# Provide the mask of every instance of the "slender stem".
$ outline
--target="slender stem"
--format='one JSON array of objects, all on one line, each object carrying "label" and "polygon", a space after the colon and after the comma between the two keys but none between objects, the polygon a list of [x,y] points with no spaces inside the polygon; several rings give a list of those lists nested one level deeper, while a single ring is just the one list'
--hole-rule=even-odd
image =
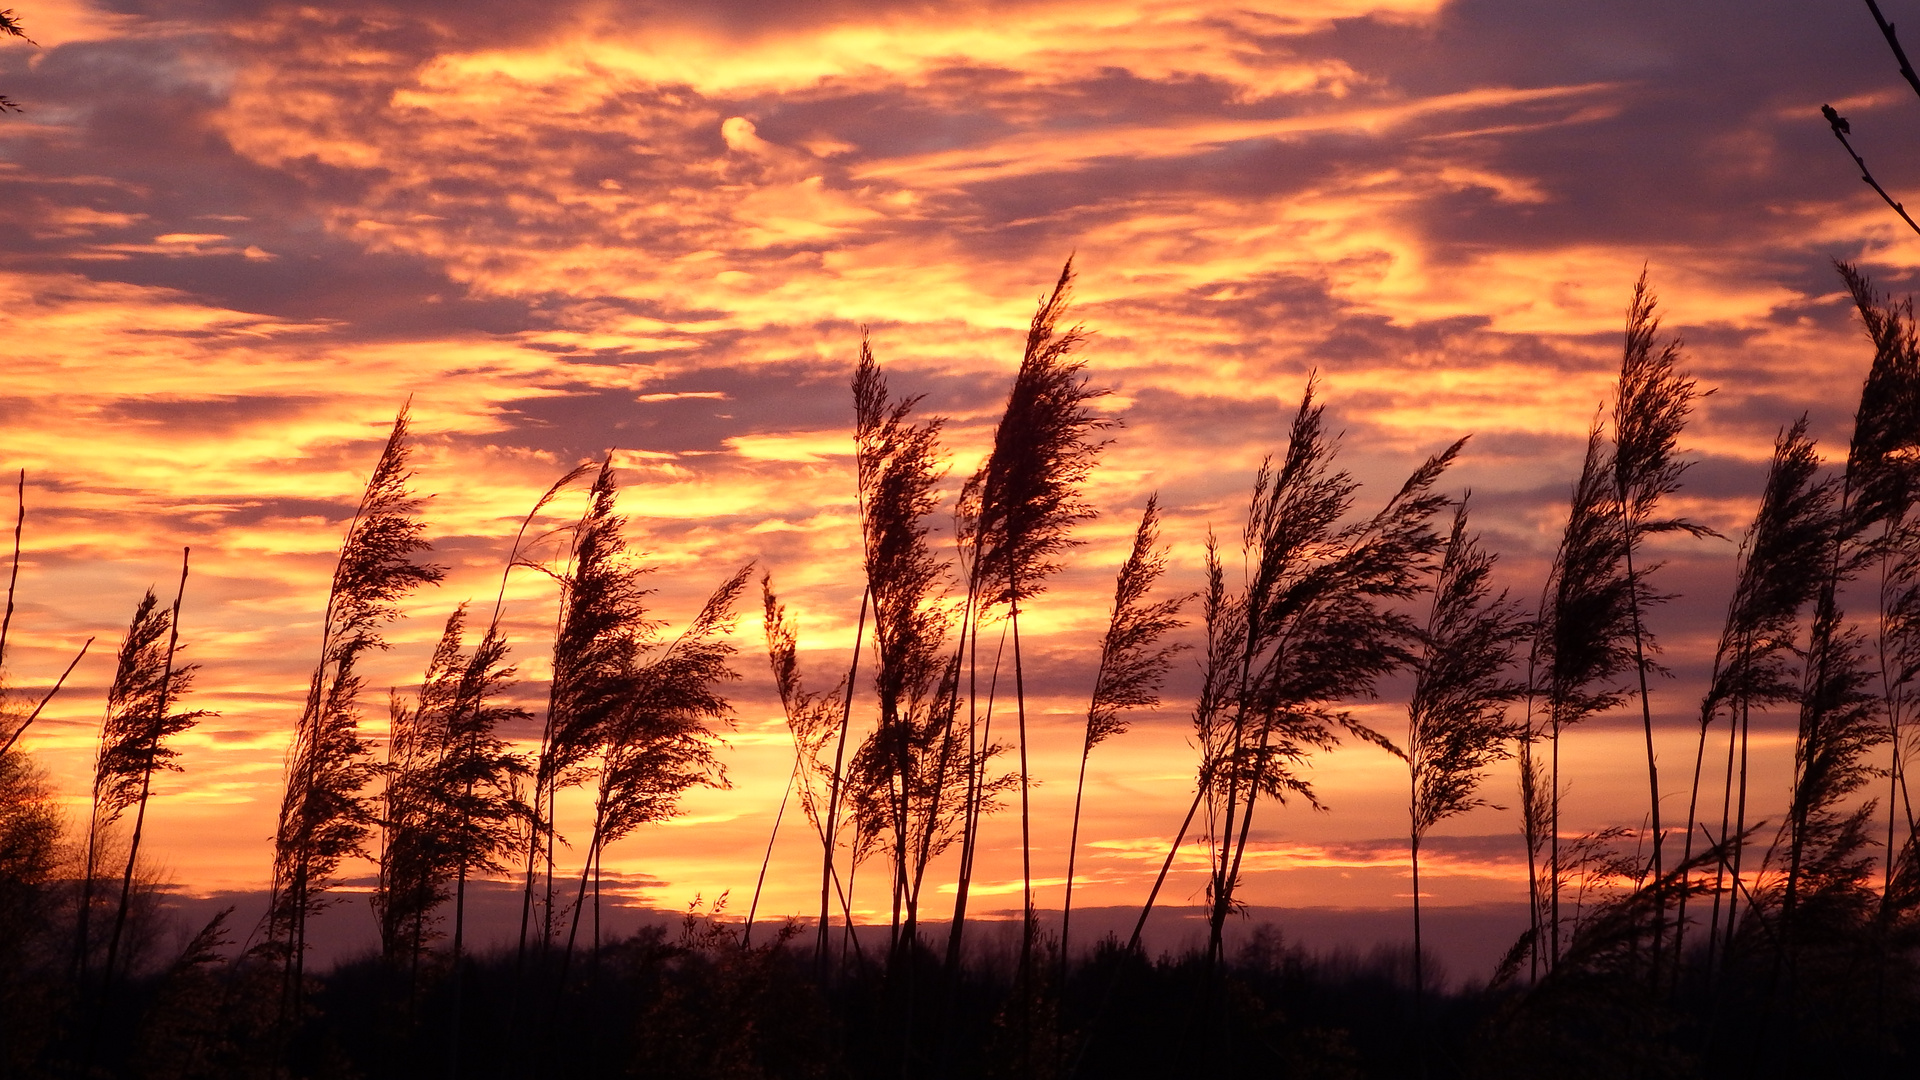
[{"label": "slender stem", "polygon": [[[1742,860],[1746,837],[1746,820],[1745,816],[1748,781],[1750,719],[1748,703],[1743,700],[1740,705],[1739,758],[1739,775],[1734,830],[1730,840],[1734,844],[1730,870],[1730,876],[1736,891],[1743,889]],[[1724,940],[1723,961],[1730,956],[1735,940],[1735,931],[1738,920],[1736,907],[1730,903]]]},{"label": "slender stem", "polygon": [[4,663],[6,642],[15,608],[15,593],[19,569],[24,518],[24,487],[25,469],[20,469],[17,486],[17,509],[16,524],[13,534],[13,547],[10,573],[4,617],[0,617],[0,663]]},{"label": "slender stem", "polygon": [[1083,742],[1083,753],[1078,773],[1071,827],[1060,936],[1060,983],[1064,986],[1068,968],[1070,933],[1070,923],[1078,841],[1078,835],[1088,761],[1090,757],[1091,741]]},{"label": "slender stem", "polygon": [[[1537,868],[1538,830],[1527,793],[1532,790],[1535,782],[1532,760],[1532,748],[1535,736],[1532,726],[1532,703],[1529,699],[1519,756],[1523,802],[1522,811],[1523,840],[1527,849],[1528,890],[1530,923],[1529,962],[1530,980],[1537,981],[1539,973],[1540,897]],[[1529,674],[1529,686],[1533,682]]]},{"label": "slender stem", "polygon": [[151,791],[151,780],[161,732],[171,706],[171,681],[178,641],[180,611],[189,569],[190,548],[183,548],[181,577],[172,609],[168,645],[156,713],[151,719],[147,744],[144,749],[142,783],[113,931],[111,935],[104,976],[110,986],[113,978],[118,949],[129,906],[132,880],[143,833],[144,819]]},{"label": "slender stem", "polygon": [[1419,1075],[1424,1078],[1427,1074],[1424,1023],[1424,974],[1421,926],[1419,858],[1420,833],[1417,827],[1411,831],[1410,846],[1410,857],[1412,881],[1413,940],[1414,1033]]},{"label": "slender stem", "polygon": [[0,746],[0,756],[11,750],[25,732],[34,722],[46,706],[62,687],[66,679],[84,656],[95,638],[89,637],[54,685],[41,699],[26,719],[9,737],[6,743]]},{"label": "slender stem", "polygon": [[[1652,833],[1652,888],[1655,911],[1650,959],[1650,981],[1657,985],[1664,932],[1665,905],[1662,893],[1663,872],[1662,859],[1663,834],[1660,817],[1660,798],[1647,677],[1637,578],[1633,560],[1634,546],[1631,522],[1625,548],[1625,563],[1630,601],[1629,606],[1635,653],[1635,663],[1640,701],[1642,708],[1650,792],[1650,825]],[[1623,490],[1621,504],[1625,516],[1626,498]]]},{"label": "slender stem", "polygon": [[796,781],[799,776],[800,762],[798,753],[775,818],[750,905],[743,937],[743,946],[750,947],[754,921],[780,826],[784,816],[784,812]]},{"label": "slender stem", "polygon": [[[977,664],[979,616],[978,611],[966,636],[967,660],[969,684],[968,699],[969,775],[956,886],[956,894],[948,941],[947,966],[950,971],[957,971],[962,954],[964,930],[975,853],[977,848],[980,806],[983,799],[991,718],[990,704],[984,730],[979,719],[978,706]],[[1001,646],[996,650],[995,665],[990,677],[989,701],[996,686],[1000,655],[1004,647],[1005,631],[1003,627]]]},{"label": "slender stem", "polygon": [[[823,866],[821,892],[821,914],[818,929],[817,959],[823,978],[829,961],[830,890],[835,879],[834,865],[837,842],[838,816],[854,691],[871,593],[870,589],[864,589],[847,679],[842,717],[830,787],[828,810],[823,829]],[[848,877],[848,895],[842,906],[847,908],[846,923],[848,934],[852,933],[852,919],[850,911],[852,872]]]},{"label": "slender stem", "polygon": [[1550,896],[1549,936],[1550,946],[1548,965],[1549,972],[1556,965],[1559,956],[1561,875],[1559,853],[1559,786],[1558,782],[1560,738],[1559,712],[1557,707],[1550,702],[1551,746],[1551,757],[1549,790]]},{"label": "slender stem", "polygon": [[[1703,767],[1708,722],[1703,720],[1697,745],[1695,766],[1693,771],[1688,810],[1683,840],[1682,866],[1691,866],[1692,836],[1698,808],[1697,804]],[[1694,874],[1690,869],[1680,891],[1674,930],[1674,971],[1677,978],[1684,961],[1684,939],[1688,899],[1691,891],[1687,886]]]},{"label": "slender stem", "polygon": [[1835,114],[1829,118],[1832,131],[1860,170],[1862,181],[1869,185],[1901,218],[1915,233],[1920,233],[1920,223],[1916,223],[1901,203],[1895,200],[1872,175],[1862,157],[1854,150],[1842,126],[1846,122]]},{"label": "slender stem", "polygon": [[1144,929],[1159,893],[1169,873],[1171,865],[1184,842],[1187,833],[1207,791],[1209,781],[1204,775],[1197,786],[1194,799],[1160,869],[1127,945],[1130,952],[1140,947]]},{"label": "slender stem", "polygon": [[1891,49],[1899,65],[1900,73],[1917,94],[1920,94],[1920,75],[1915,72],[1896,36],[1894,25],[1887,21],[1881,12],[1875,0],[1866,0],[1867,5]]},{"label": "slender stem", "polygon": [[1024,689],[1017,588],[1014,574],[1009,574],[1009,585],[1011,600],[1010,616],[1013,647],[1020,770],[1023,885],[1023,927],[1020,970],[1023,983],[1030,979],[1031,959],[1035,933],[1035,915],[1033,907],[1031,860],[1031,817],[1029,795],[1030,782],[1026,720],[1024,708]]}]

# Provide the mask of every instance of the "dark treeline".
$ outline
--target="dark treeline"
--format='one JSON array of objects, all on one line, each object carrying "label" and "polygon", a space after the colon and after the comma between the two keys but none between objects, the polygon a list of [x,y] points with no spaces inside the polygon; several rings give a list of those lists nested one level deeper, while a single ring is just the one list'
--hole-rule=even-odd
[{"label": "dark treeline", "polygon": [[[1070,262],[1036,311],[990,452],[974,476],[949,479],[943,420],[896,392],[864,339],[851,383],[863,588],[847,670],[802,671],[797,626],[771,572],[759,571],[767,656],[794,745],[792,769],[745,918],[696,902],[677,931],[602,934],[601,865],[606,850],[675,815],[689,789],[727,784],[719,739],[743,665],[732,630],[754,566],[739,567],[678,627],[652,607],[651,565],[629,547],[612,454],[569,471],[539,498],[510,544],[491,609],[455,602],[416,687],[389,700],[383,737],[364,731],[362,659],[410,595],[441,580],[411,481],[407,412],[398,417],[345,533],[306,698],[291,722],[266,918],[253,928],[222,914],[171,949],[139,844],[156,770],[191,768],[168,743],[194,723],[187,560],[170,605],[150,590],[133,609],[105,705],[85,835],[63,838],[49,783],[19,740],[62,684],[10,703],[0,737],[0,1076],[1148,1076],[1240,1071],[1279,1076],[1794,1076],[1911,1069],[1920,1047],[1920,837],[1906,780],[1920,644],[1920,347],[1910,302],[1890,302],[1851,266],[1839,267],[1873,350],[1849,443],[1825,465],[1805,417],[1784,419],[1753,522],[1739,539],[1732,597],[1705,686],[1676,686],[1660,663],[1661,551],[1716,535],[1669,508],[1685,477],[1684,431],[1703,396],[1643,277],[1632,292],[1615,394],[1591,427],[1560,540],[1534,602],[1496,586],[1498,558],[1474,532],[1467,495],[1445,489],[1466,437],[1434,452],[1381,500],[1341,467],[1317,383],[1310,378],[1282,445],[1256,472],[1238,543],[1210,535],[1196,591],[1169,590],[1157,495],[1146,500],[1089,673],[1063,913],[1054,933],[1034,905],[1033,772],[1021,628],[1095,512],[1081,491],[1118,425],[1080,361]],[[1318,801],[1313,759],[1357,742],[1406,764],[1411,947],[1360,960],[1316,958],[1269,929],[1232,948],[1257,818]],[[1191,643],[1198,665],[1192,797],[1129,938],[1074,939],[1071,902],[1088,760],[1161,697],[1168,664]],[[1420,849],[1440,821],[1510,801],[1515,852],[1527,855],[1530,918],[1499,967],[1448,985],[1421,951]],[[1599,716],[1631,717],[1646,738],[1647,798],[1591,834],[1562,827],[1562,736]],[[308,927],[354,858],[375,864],[379,954],[325,971],[308,967]],[[985,818],[1019,814],[1025,916],[1005,939],[966,917]],[[502,602],[510,574],[536,573],[555,588],[545,708],[523,708]],[[1191,845],[1207,853],[1206,944],[1187,955],[1150,955],[1141,935],[1178,853]],[[820,908],[769,932],[759,895],[782,831],[820,857]],[[467,891],[474,880],[510,881],[519,899],[517,937],[478,951],[468,943]],[[1790,789],[1750,784],[1755,715],[1797,719]],[[1659,769],[1654,695],[1700,695],[1692,761]],[[1369,728],[1351,709],[1403,675],[1405,734]],[[5,657],[26,507],[22,477],[0,657]],[[555,807],[577,787],[592,810],[565,835]],[[890,914],[881,925],[855,925],[856,897]]]}]

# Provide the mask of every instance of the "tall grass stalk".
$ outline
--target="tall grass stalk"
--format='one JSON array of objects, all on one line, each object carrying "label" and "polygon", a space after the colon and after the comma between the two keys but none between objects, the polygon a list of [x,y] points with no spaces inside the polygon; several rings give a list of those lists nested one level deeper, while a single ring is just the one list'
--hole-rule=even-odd
[{"label": "tall grass stalk", "polygon": [[1072,544],[1071,527],[1095,514],[1079,493],[1103,446],[1095,436],[1115,423],[1092,412],[1091,403],[1108,392],[1090,386],[1072,352],[1086,339],[1081,327],[1059,327],[1069,305],[1074,274],[1070,257],[1049,295],[1042,299],[1030,323],[1024,353],[988,458],[973,483],[977,490],[974,551],[981,609],[1006,606],[1012,638],[1022,822],[1023,923],[1020,971],[1023,982],[1030,976],[1036,927],[1032,885],[1031,784],[1020,617],[1022,603],[1040,595],[1046,579],[1058,568],[1057,560]]},{"label": "tall grass stalk", "polygon": [[536,563],[527,563],[555,578],[560,590],[547,711],[533,779],[533,827],[529,829],[517,963],[524,963],[542,847],[546,855],[545,891],[540,920],[542,950],[553,940],[553,846],[558,837],[553,816],[559,790],[592,780],[594,754],[607,744],[607,730],[626,705],[639,648],[659,627],[648,617],[642,580],[651,568],[631,563],[623,533],[624,519],[614,511],[618,487],[610,453],[597,470],[583,515],[569,533],[563,568],[558,571]]},{"label": "tall grass stalk", "polygon": [[[578,933],[586,890],[606,848],[646,824],[667,820],[676,815],[685,792],[696,785],[726,786],[725,771],[714,752],[718,737],[709,724],[730,718],[731,707],[719,684],[739,678],[728,663],[736,648],[726,639],[735,622],[735,607],[753,569],[749,564],[720,585],[680,635],[662,648],[644,637],[631,638],[630,668],[621,682],[619,698],[598,734],[600,763],[593,821],[565,955],[570,960]],[[593,899],[597,924],[600,898],[597,885]],[[640,611],[634,610],[625,625],[635,627]]]},{"label": "tall grass stalk", "polygon": [[1569,516],[1544,589],[1530,665],[1534,681],[1529,696],[1544,713],[1544,732],[1551,750],[1544,798],[1549,859],[1547,890],[1548,967],[1560,955],[1562,867],[1559,816],[1561,790],[1560,743],[1563,730],[1623,702],[1627,694],[1612,682],[1636,661],[1633,646],[1633,589],[1624,570],[1625,528],[1616,510],[1614,469],[1597,423],[1590,431],[1580,475],[1573,488]]},{"label": "tall grass stalk", "polygon": [[1448,501],[1430,490],[1458,454],[1464,439],[1424,462],[1374,516],[1344,524],[1359,484],[1332,464],[1337,442],[1327,434],[1311,378],[1291,427],[1287,451],[1277,470],[1270,458],[1256,476],[1241,545],[1247,578],[1238,592],[1229,594],[1216,547],[1208,542],[1207,669],[1194,718],[1203,758],[1197,783],[1208,795],[1207,835],[1212,838],[1208,957],[1218,964],[1258,798],[1298,797],[1317,807],[1317,795],[1302,770],[1313,752],[1335,749],[1342,732],[1400,755],[1389,739],[1358,721],[1341,703],[1371,694],[1376,680],[1408,663],[1419,628],[1394,605],[1418,593],[1442,543],[1429,520]]},{"label": "tall grass stalk", "polygon": [[1839,521],[1817,597],[1804,669],[1792,799],[1787,823],[1788,869],[1782,900],[1786,962],[1791,970],[1798,938],[1793,919],[1804,892],[1843,893],[1858,887],[1857,853],[1865,844],[1863,815],[1874,802],[1849,812],[1840,805],[1876,772],[1865,758],[1897,734],[1882,714],[1888,703],[1867,688],[1880,672],[1869,670],[1864,635],[1846,620],[1840,605],[1841,589],[1880,557],[1914,497],[1916,439],[1920,437],[1920,379],[1910,313],[1885,302],[1867,279],[1849,264],[1836,264],[1875,346],[1875,356],[1863,386],[1839,497]]},{"label": "tall grass stalk", "polygon": [[1659,649],[1645,625],[1646,609],[1669,598],[1654,592],[1647,581],[1659,564],[1636,569],[1634,557],[1644,537],[1682,531],[1696,537],[1716,534],[1706,527],[1679,518],[1658,516],[1661,499],[1676,492],[1689,463],[1676,458],[1676,443],[1700,394],[1695,381],[1676,369],[1682,345],[1677,338],[1655,348],[1660,325],[1655,300],[1644,268],[1629,305],[1622,364],[1615,397],[1613,471],[1618,513],[1620,517],[1622,559],[1627,581],[1634,664],[1642,715],[1648,773],[1653,921],[1649,975],[1657,983],[1665,933],[1666,903],[1659,891],[1664,881],[1661,804],[1648,681],[1648,670],[1667,673],[1648,657]]},{"label": "tall grass stalk", "polygon": [[[6,646],[15,609],[15,598],[18,579],[25,513],[24,492],[25,468],[19,470],[16,487],[16,520],[13,532],[12,547],[6,605],[4,615],[0,615],[0,665],[4,665],[6,657]],[[9,739],[9,748],[13,740]]]},{"label": "tall grass stalk", "polygon": [[172,702],[189,688],[195,666],[175,668],[171,664],[178,647],[177,619],[187,577],[189,552],[183,551],[180,585],[172,609],[160,609],[151,589],[137,606],[118,654],[115,677],[110,687],[95,769],[75,946],[77,969],[84,980],[91,953],[88,928],[98,859],[106,832],[129,808],[136,811],[105,975],[111,981],[118,937],[131,889],[133,869],[142,837],[153,772],[157,769],[178,771],[177,753],[166,740],[191,728],[206,712],[173,713]]},{"label": "tall grass stalk", "polygon": [[[1709,686],[1701,705],[1699,735],[1681,863],[1691,864],[1704,756],[1709,728],[1724,715],[1728,724],[1728,754],[1718,848],[1731,856],[1716,860],[1713,916],[1709,923],[1708,970],[1718,938],[1722,875],[1732,872],[1737,880],[1745,829],[1745,774],[1739,769],[1737,817],[1731,815],[1736,772],[1736,742],[1741,763],[1746,760],[1745,731],[1751,710],[1796,700],[1799,681],[1793,663],[1799,613],[1813,597],[1835,523],[1833,517],[1834,481],[1821,479],[1817,453],[1804,416],[1778,435],[1756,516],[1741,543],[1736,583],[1716,650]],[[1676,919],[1673,954],[1676,971],[1683,962],[1689,890],[1681,891]]]},{"label": "tall grass stalk", "polygon": [[1150,496],[1137,528],[1130,552],[1117,574],[1113,607],[1105,634],[1088,708],[1071,825],[1059,944],[1061,985],[1065,984],[1070,957],[1072,901],[1082,804],[1088,762],[1093,748],[1106,739],[1126,733],[1125,709],[1158,706],[1160,686],[1178,645],[1159,646],[1160,639],[1180,625],[1179,611],[1189,597],[1181,596],[1149,603],[1152,587],[1166,570],[1167,550],[1157,547],[1159,534],[1158,495]]},{"label": "tall grass stalk", "polygon": [[183,714],[171,713],[172,704],[185,690],[197,665],[176,666],[174,662],[179,648],[179,620],[189,568],[190,548],[183,547],[181,574],[168,621],[168,643],[163,661],[159,691],[147,733],[148,740],[141,754],[143,769],[139,794],[134,803],[135,820],[131,836],[104,967],[104,976],[110,986],[115,974],[120,945],[130,909],[134,872],[143,838],[146,813],[150,799],[152,774],[157,769],[179,770],[173,762],[174,752],[163,744],[165,737],[185,731],[202,718],[216,714],[206,710],[196,710]]},{"label": "tall grass stalk", "polygon": [[444,576],[441,567],[413,562],[410,556],[429,547],[417,514],[419,503],[409,491],[408,410],[400,410],[348,530],[335,571],[324,616],[320,654],[287,758],[285,791],[278,818],[267,937],[284,952],[282,1017],[295,1016],[301,999],[308,918],[323,905],[337,867],[349,855],[364,854],[364,842],[374,822],[374,812],[362,792],[375,773],[368,746],[358,731],[359,657],[369,649],[384,648],[379,629],[398,614],[397,603],[422,585],[437,583]]},{"label": "tall grass stalk", "polygon": [[1882,906],[1891,897],[1895,853],[1901,849],[1896,823],[1904,808],[1911,833],[1913,816],[1906,786],[1907,737],[1902,728],[1914,679],[1920,674],[1920,522],[1912,511],[1920,492],[1920,354],[1911,299],[1893,303],[1856,270],[1843,264],[1840,269],[1876,354],[1864,388],[1847,466],[1860,510],[1863,547],[1878,570],[1876,646],[1881,701],[1891,750],[1888,771],[1886,847],[1883,863]]},{"label": "tall grass stalk", "polygon": [[954,616],[942,599],[949,565],[932,554],[927,521],[939,503],[938,485],[944,474],[939,439],[944,418],[910,419],[920,398],[893,398],[868,341],[864,337],[853,384],[856,424],[856,465],[862,515],[863,564],[873,626],[876,727],[855,754],[850,767],[856,791],[853,805],[867,832],[888,837],[891,871],[891,946],[909,948],[917,926],[920,853],[937,844],[933,837],[953,815],[947,797],[952,742],[953,665],[944,655]]},{"label": "tall grass stalk", "polygon": [[1425,981],[1420,902],[1419,854],[1422,840],[1436,823],[1488,803],[1476,794],[1485,767],[1512,754],[1507,745],[1517,733],[1506,717],[1507,706],[1524,693],[1524,684],[1509,677],[1516,649],[1532,629],[1506,593],[1493,594],[1491,575],[1497,557],[1479,547],[1478,537],[1467,534],[1467,506],[1464,500],[1457,506],[1447,546],[1433,585],[1434,598],[1414,666],[1414,684],[1409,701],[1406,755],[1410,784],[1409,833],[1414,939],[1413,966],[1417,1037],[1422,1045],[1420,1060],[1425,1065],[1423,1017]]},{"label": "tall grass stalk", "polygon": [[820,694],[804,690],[798,667],[797,628],[774,593],[770,574],[762,577],[763,625],[771,671],[795,751],[795,763],[776,818],[749,913],[746,944],[750,944],[752,924],[788,797],[798,791],[802,813],[824,846],[828,843],[825,820],[828,812],[817,786],[824,782],[830,789],[834,782],[831,768],[823,761],[826,745],[835,735],[836,704],[844,688],[838,685]]}]

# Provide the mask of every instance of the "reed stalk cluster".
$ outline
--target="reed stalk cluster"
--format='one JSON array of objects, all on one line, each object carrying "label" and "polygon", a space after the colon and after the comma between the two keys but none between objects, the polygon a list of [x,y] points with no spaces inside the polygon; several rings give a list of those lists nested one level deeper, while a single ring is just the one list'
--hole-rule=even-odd
[{"label": "reed stalk cluster", "polygon": [[[678,815],[688,791],[728,785],[721,736],[731,722],[737,610],[756,568],[730,573],[677,631],[652,605],[654,565],[630,547],[614,454],[567,471],[535,503],[507,551],[490,615],[454,603],[416,686],[390,694],[384,731],[364,725],[360,662],[419,589],[441,582],[412,482],[408,412],[398,415],[347,527],[323,613],[319,656],[290,732],[265,920],[240,941],[224,911],[164,959],[141,838],[157,773],[191,766],[175,743],[206,712],[181,708],[200,671],[181,662],[188,560],[170,605],[149,589],[121,637],[74,867],[63,871],[52,794],[20,741],[66,676],[6,712],[0,763],[0,1075],[319,1075],[352,1067],[380,1075],[521,1075],[595,1068],[670,1075],[1145,1075],[1243,1067],[1319,1075],[1746,1075],[1823,1064],[1878,1068],[1920,1048],[1920,837],[1907,785],[1920,640],[1920,343],[1910,303],[1890,301],[1852,266],[1838,267],[1874,351],[1843,460],[1825,464],[1805,416],[1784,425],[1732,569],[1733,589],[1698,709],[1683,722],[1692,768],[1660,770],[1664,560],[1718,535],[1673,510],[1691,462],[1681,444],[1705,398],[1643,275],[1628,300],[1618,381],[1593,422],[1536,604],[1523,605],[1447,480],[1469,439],[1439,447],[1377,502],[1342,465],[1319,379],[1310,376],[1280,447],[1255,470],[1235,553],[1209,533],[1196,592],[1177,590],[1158,494],[1146,497],[1086,671],[1057,931],[1036,896],[1056,854],[1035,842],[1033,798],[1039,756],[1031,693],[1032,619],[1096,513],[1086,489],[1120,421],[1082,363],[1070,261],[1038,305],[980,469],[952,477],[948,421],[899,393],[864,335],[849,387],[860,609],[844,672],[803,679],[802,622],[760,572],[763,643],[794,754],[744,921],[696,900],[678,930],[609,938],[601,929],[605,854]],[[1343,968],[1258,932],[1235,948],[1263,823],[1323,808],[1315,765],[1356,745],[1405,765],[1411,950]],[[1073,936],[1094,752],[1162,702],[1170,664],[1197,644],[1190,799],[1126,941]],[[1510,814],[1529,884],[1526,922],[1498,969],[1450,986],[1428,954],[1434,828],[1468,811]],[[1563,827],[1570,733],[1610,717],[1633,722],[1646,748],[1647,798],[1593,833]],[[346,865],[371,861],[380,956],[325,972],[307,970],[312,916],[338,901]],[[542,709],[526,708],[501,612],[515,572],[552,584],[554,628]],[[998,962],[971,899],[993,816],[1018,812],[1021,914]],[[766,931],[762,892],[785,826],[795,818],[819,868],[819,909]],[[1187,956],[1149,957],[1144,930],[1183,852],[1203,869],[1200,945]],[[515,894],[519,936],[500,952],[468,945],[468,899],[476,885]],[[1782,792],[1753,783],[1757,724],[1793,722],[1792,783]],[[1404,693],[1405,736],[1373,726],[1357,705]],[[26,508],[22,475],[0,661],[12,621]],[[559,804],[572,791],[591,811],[564,836]],[[885,938],[854,915],[884,910]]]}]

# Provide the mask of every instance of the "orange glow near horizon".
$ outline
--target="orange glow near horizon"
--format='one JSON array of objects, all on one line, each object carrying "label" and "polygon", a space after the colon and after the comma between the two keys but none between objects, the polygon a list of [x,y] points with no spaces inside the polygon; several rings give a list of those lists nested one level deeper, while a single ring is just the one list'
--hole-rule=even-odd
[{"label": "orange glow near horizon", "polygon": [[[1031,712],[1039,904],[1059,904],[1079,735],[1116,567],[1149,493],[1162,498],[1172,591],[1196,590],[1210,530],[1231,559],[1253,470],[1276,453],[1311,372],[1370,510],[1428,453],[1473,435],[1445,489],[1469,491],[1506,588],[1531,599],[1551,556],[1585,433],[1609,395],[1626,297],[1645,265],[1707,397],[1685,439],[1698,467],[1676,506],[1736,539],[1752,512],[1775,431],[1807,409],[1833,457],[1869,358],[1826,260],[1854,258],[1897,293],[1911,288],[1920,253],[1803,115],[1824,99],[1882,118],[1916,103],[1817,72],[1676,135],[1685,64],[1623,39],[1550,73],[1508,55],[1534,24],[1493,26],[1443,0],[1316,0],[1245,4],[1036,0],[631,15],[611,3],[561,4],[537,34],[479,13],[371,3],[352,12],[267,2],[225,22],[115,14],[62,0],[26,13],[41,49],[7,48],[2,88],[33,108],[0,120],[0,362],[0,470],[25,469],[27,520],[6,673],[10,710],[39,695],[89,635],[93,649],[23,744],[50,772],[74,821],[83,819],[96,729],[120,631],[145,587],[170,595],[183,545],[194,549],[182,630],[198,675],[190,705],[218,712],[178,742],[184,772],[160,777],[148,835],[156,866],[187,891],[258,888],[267,880],[283,753],[314,656],[335,551],[394,411],[411,401],[415,479],[446,584],[410,598],[368,670],[364,730],[380,738],[387,686],[408,693],[454,604],[491,605],[519,518],[553,479],[580,461],[614,453],[632,542],[653,565],[654,613],[677,629],[719,579],[751,560],[799,618],[802,672],[819,689],[845,671],[861,599],[847,381],[864,327],[896,390],[944,417],[953,464],[933,533],[947,537],[954,490],[987,451],[1034,303],[1073,254],[1086,369],[1118,426],[1085,493],[1099,512],[1021,625],[1037,672]],[[793,758],[765,664],[756,596],[739,619],[726,788],[690,792],[681,818],[640,832],[606,853],[618,889],[664,909],[729,890],[743,913]],[[1376,748],[1352,744],[1311,763],[1328,810],[1263,806],[1243,895],[1258,905],[1393,907],[1406,899],[1404,764]],[[1138,905],[1191,797],[1193,653],[1183,654],[1156,709],[1092,758],[1075,904]],[[1661,541],[1667,681],[1654,696],[1664,780],[1692,767],[1693,710],[1735,564],[1733,543]],[[1514,815],[1487,807],[1443,824],[1422,886],[1435,904],[1514,902],[1526,894]],[[1637,719],[1622,713],[1569,736],[1573,828],[1642,827],[1645,774]],[[541,706],[553,615],[551,583],[522,570],[504,584],[520,697]],[[806,915],[818,905],[818,846],[788,817],[761,911]],[[974,894],[986,912],[1018,907],[1018,815],[991,818]],[[1191,903],[1204,882],[1204,848],[1185,849],[1162,902]],[[1404,730],[1403,686],[1359,708],[1390,737]],[[884,920],[883,873],[869,869],[856,908]],[[929,871],[936,918],[951,900],[952,854]],[[1773,737],[1762,770],[1777,788],[1792,746]],[[1490,801],[1512,805],[1510,767],[1488,779]],[[572,495],[547,510],[546,526],[580,512]],[[560,827],[575,831],[587,809],[574,792]]]}]

